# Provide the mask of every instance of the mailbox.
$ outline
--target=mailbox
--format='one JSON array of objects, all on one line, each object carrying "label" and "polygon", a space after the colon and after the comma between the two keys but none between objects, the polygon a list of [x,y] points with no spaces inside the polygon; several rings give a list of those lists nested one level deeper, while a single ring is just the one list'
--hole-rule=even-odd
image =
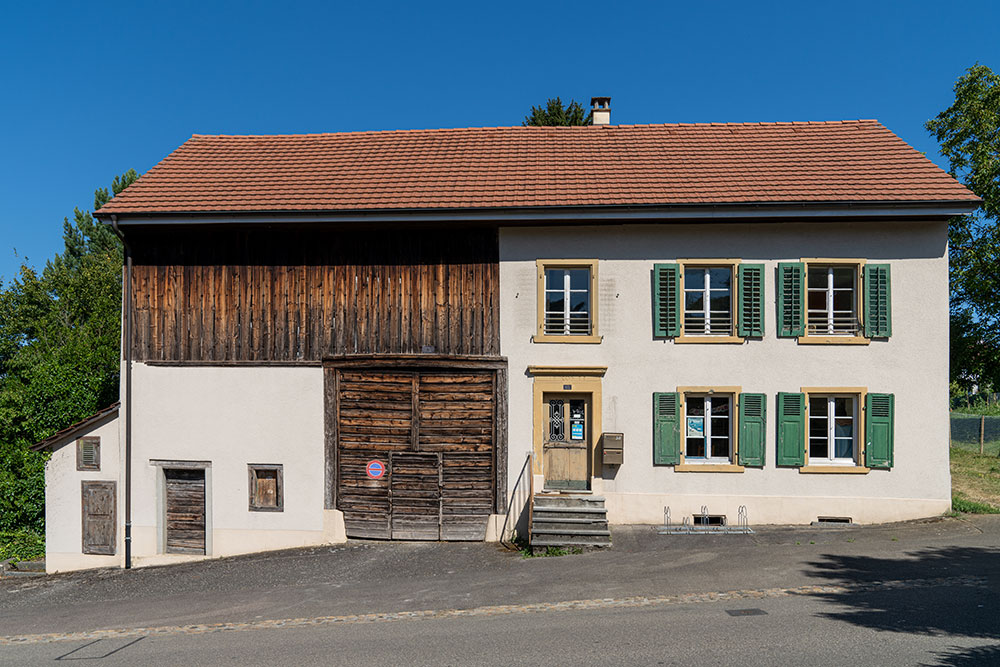
[{"label": "mailbox", "polygon": [[603,433],[601,437],[602,451],[602,461],[604,465],[621,465],[623,462],[623,433]]}]

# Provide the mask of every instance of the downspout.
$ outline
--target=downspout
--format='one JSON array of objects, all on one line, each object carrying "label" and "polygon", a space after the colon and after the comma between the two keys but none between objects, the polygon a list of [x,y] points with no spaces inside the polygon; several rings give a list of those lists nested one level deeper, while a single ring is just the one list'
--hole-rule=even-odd
[{"label": "downspout", "polygon": [[124,330],[125,390],[125,456],[124,467],[125,471],[124,486],[125,515],[124,532],[125,569],[131,569],[132,564],[131,551],[131,461],[132,363],[132,256],[131,249],[118,225],[117,216],[111,215],[111,224],[114,231],[123,244],[124,252],[125,278],[123,293],[125,323]]}]

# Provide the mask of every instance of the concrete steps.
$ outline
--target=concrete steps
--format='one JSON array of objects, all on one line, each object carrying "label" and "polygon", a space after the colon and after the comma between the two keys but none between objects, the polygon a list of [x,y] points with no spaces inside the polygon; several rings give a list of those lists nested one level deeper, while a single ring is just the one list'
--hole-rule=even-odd
[{"label": "concrete steps", "polygon": [[32,577],[45,576],[45,561],[25,561],[15,562],[7,560],[0,563],[0,577],[5,578]]},{"label": "concrete steps", "polygon": [[534,550],[553,548],[599,548],[611,546],[611,539],[603,497],[581,494],[539,494],[534,497],[531,545]]}]

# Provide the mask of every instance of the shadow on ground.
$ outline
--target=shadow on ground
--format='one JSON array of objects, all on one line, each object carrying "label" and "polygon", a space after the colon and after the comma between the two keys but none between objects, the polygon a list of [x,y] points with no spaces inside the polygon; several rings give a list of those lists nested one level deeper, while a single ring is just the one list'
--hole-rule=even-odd
[{"label": "shadow on ground", "polygon": [[[823,613],[824,617],[879,631],[931,636],[1000,640],[1000,548],[949,547],[928,549],[909,553],[905,559],[895,559],[842,555],[828,555],[821,561],[811,563],[810,576],[822,579],[829,584],[847,587],[846,591],[824,593],[817,595],[837,609]],[[937,655],[939,666],[1000,665],[1000,645],[988,644],[971,648],[956,646]]]}]

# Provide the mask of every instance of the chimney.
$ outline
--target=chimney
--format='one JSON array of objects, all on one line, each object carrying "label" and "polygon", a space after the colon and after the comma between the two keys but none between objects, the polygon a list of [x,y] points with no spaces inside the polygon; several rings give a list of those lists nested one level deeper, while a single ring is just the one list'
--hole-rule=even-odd
[{"label": "chimney", "polygon": [[610,97],[592,97],[591,101],[592,109],[592,121],[593,125],[610,125]]}]

